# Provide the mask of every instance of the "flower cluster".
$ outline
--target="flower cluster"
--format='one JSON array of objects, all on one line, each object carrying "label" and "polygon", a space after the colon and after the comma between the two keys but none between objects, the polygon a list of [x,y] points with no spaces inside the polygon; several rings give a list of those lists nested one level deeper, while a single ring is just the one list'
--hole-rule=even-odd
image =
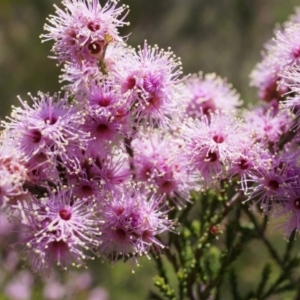
[{"label": "flower cluster", "polygon": [[[20,258],[18,251],[10,246],[10,243],[14,243],[17,239],[24,239],[24,232],[22,229],[23,225],[10,222],[8,216],[2,211],[0,214],[0,220],[1,268],[0,284],[1,290],[6,299],[17,300],[31,300],[37,294],[37,285],[43,299],[48,300],[57,300],[64,299],[69,300],[77,298],[78,294],[85,292],[87,300],[103,300],[108,299],[107,291],[100,287],[94,287],[95,284],[92,272],[89,270],[79,272],[74,270],[72,276],[68,278],[62,283],[61,277],[58,272],[53,271],[51,275],[47,274],[38,278],[33,275],[29,270],[22,268],[24,263]],[[14,215],[9,218],[18,217]]]},{"label": "flower cluster", "polygon": [[131,48],[118,33],[118,27],[125,25],[127,6],[118,6],[117,2],[110,0],[103,6],[96,0],[63,0],[64,9],[56,8],[56,15],[50,16],[45,27],[44,41],[53,40],[53,58],[63,65],[61,79],[64,91],[53,95],[39,93],[37,97],[30,96],[30,104],[19,97],[21,107],[14,107],[10,117],[2,123],[0,158],[0,204],[4,210],[18,216],[12,220],[21,224],[26,234],[17,243],[23,245],[25,255],[33,270],[46,273],[56,265],[64,269],[85,265],[85,260],[100,256],[114,261],[131,257],[135,262],[140,255],[148,255],[152,250],[156,253],[165,246],[158,234],[174,230],[176,221],[168,218],[172,206],[180,210],[191,201],[190,192],[221,188],[226,182],[263,208],[264,212],[276,217],[287,216],[285,232],[288,236],[293,230],[300,230],[298,215],[300,210],[299,179],[300,171],[298,141],[299,133],[289,129],[299,127],[299,56],[300,42],[293,38],[295,30],[299,30],[298,18],[294,18],[278,31],[276,38],[267,44],[263,60],[252,73],[252,83],[258,88],[260,98],[265,102],[252,110],[239,108],[242,103],[237,93],[227,81],[213,74],[182,77],[181,61],[170,51],[145,43],[136,49]]},{"label": "flower cluster", "polygon": [[[54,40],[53,58],[64,64],[61,80],[68,82],[63,88],[65,92],[52,95],[40,92],[37,97],[30,96],[30,103],[19,98],[22,107],[14,107],[10,117],[2,123],[3,130],[1,144],[1,205],[4,210],[18,216],[11,219],[21,225],[25,234],[17,243],[25,246],[23,252],[33,271],[47,273],[57,266],[63,269],[85,265],[85,260],[101,256],[113,259],[142,256],[153,250],[157,253],[164,245],[156,236],[162,232],[174,230],[174,221],[168,219],[168,197],[182,190],[188,195],[186,187],[178,188],[170,194],[165,189],[154,190],[138,176],[138,168],[135,164],[135,142],[143,137],[142,128],[147,128],[150,133],[158,124],[166,128],[178,119],[180,108],[185,106],[181,98],[184,92],[184,86],[179,78],[181,74],[180,61],[171,51],[160,50],[157,46],[151,47],[146,42],[137,50],[130,48],[119,35],[118,27],[125,25],[127,6],[118,6],[117,1],[109,1],[102,7],[98,1],[66,1],[62,3],[65,9],[56,8],[56,14],[49,18],[42,36],[44,41]],[[162,176],[167,164],[171,169],[167,177],[174,171],[170,161],[159,167]],[[165,187],[171,178],[160,184]],[[159,164],[164,164],[163,157]]]}]

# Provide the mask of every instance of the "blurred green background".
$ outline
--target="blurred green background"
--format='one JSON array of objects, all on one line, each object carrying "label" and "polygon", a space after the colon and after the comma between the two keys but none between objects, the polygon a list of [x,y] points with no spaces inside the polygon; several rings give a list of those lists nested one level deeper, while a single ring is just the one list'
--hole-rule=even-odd
[{"label": "blurred green background", "polygon": [[[142,44],[145,38],[150,45],[157,44],[163,48],[171,47],[176,55],[182,58],[183,69],[186,74],[200,71],[207,72],[215,72],[233,84],[246,102],[256,102],[256,91],[249,87],[248,76],[253,67],[260,59],[260,54],[264,43],[273,36],[273,30],[276,24],[284,22],[294,11],[294,7],[300,4],[300,0],[161,0],[124,0],[130,7],[130,12],[127,20],[131,23],[130,27],[122,29],[122,35],[126,35],[131,32],[128,43],[134,46]],[[1,118],[10,113],[10,106],[17,103],[16,95],[20,95],[25,98],[28,91],[35,95],[39,90],[52,93],[59,90],[58,77],[60,73],[55,61],[47,58],[50,53],[51,42],[41,44],[39,36],[43,31],[43,24],[47,15],[54,12],[53,3],[59,5],[60,1],[50,0],[0,0],[0,76]],[[135,274],[131,274],[131,266],[119,263],[112,267],[107,264],[95,264],[93,270],[99,284],[109,291],[109,299],[125,300],[129,299],[134,300],[146,299],[147,291],[152,285],[152,278],[155,273],[153,264],[146,259],[141,259],[142,267],[137,269]],[[243,265],[255,278],[261,270],[253,266],[265,260],[262,248],[259,256],[255,254],[257,250],[257,245],[249,245],[248,256],[237,262]],[[280,234],[273,237],[281,243],[285,243]],[[245,289],[248,283],[246,276],[244,283]],[[249,256],[252,261],[249,265]]]}]

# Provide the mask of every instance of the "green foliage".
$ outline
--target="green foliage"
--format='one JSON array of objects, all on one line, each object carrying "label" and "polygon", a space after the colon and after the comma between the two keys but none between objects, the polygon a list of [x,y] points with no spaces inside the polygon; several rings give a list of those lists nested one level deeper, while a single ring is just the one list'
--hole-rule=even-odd
[{"label": "green foliage", "polygon": [[[268,220],[267,216],[261,217],[263,213],[254,207],[250,208],[248,204],[243,204],[243,194],[232,192],[228,183],[224,183],[224,189],[218,192],[209,191],[205,194],[193,193],[193,203],[189,203],[182,211],[178,212],[176,216],[180,222],[179,235],[170,235],[166,239],[169,246],[164,253],[176,276],[175,281],[170,279],[166,271],[166,261],[161,258],[155,258],[157,263],[158,276],[154,278],[155,286],[159,288],[161,298],[155,293],[150,294],[150,299],[223,299],[225,294],[227,299],[241,300],[258,299],[269,299],[273,296],[281,297],[289,292],[295,295],[295,287],[299,277],[300,257],[292,252],[295,242],[295,232],[291,237],[284,250],[279,252],[274,242],[270,240],[266,233]],[[254,241],[259,242],[259,249],[265,248],[268,260],[256,267],[260,269],[260,276],[252,276],[250,288],[242,289],[245,274],[241,265],[237,263],[240,257]],[[248,256],[246,260],[252,260]]]}]

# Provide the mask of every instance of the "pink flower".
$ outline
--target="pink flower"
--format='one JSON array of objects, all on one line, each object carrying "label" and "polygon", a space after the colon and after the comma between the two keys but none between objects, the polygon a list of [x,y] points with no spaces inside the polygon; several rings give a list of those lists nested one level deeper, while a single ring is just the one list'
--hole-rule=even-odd
[{"label": "pink flower", "polygon": [[233,161],[241,156],[241,149],[240,145],[245,143],[250,139],[245,133],[245,129],[241,120],[237,119],[226,113],[217,112],[208,117],[204,116],[199,120],[188,119],[182,127],[181,130],[181,134],[185,142],[183,148],[183,154],[186,158],[190,170],[198,173],[203,182],[205,187],[211,186],[219,183],[221,179],[225,178],[229,175],[228,172]]},{"label": "pink flower", "polygon": [[277,199],[277,204],[274,205],[274,211],[272,216],[276,218],[280,218],[284,217],[284,221],[281,223],[280,227],[282,227],[286,236],[289,237],[295,229],[298,233],[300,230],[300,202],[299,183],[300,185],[299,179],[299,175],[298,175],[295,182],[286,187],[285,192],[281,197]]},{"label": "pink flower", "polygon": [[[273,102],[268,105],[264,106],[260,106],[255,109],[253,109],[244,113],[246,126],[248,126],[251,135],[254,142],[259,142],[259,143],[268,147],[269,146],[277,145],[281,137],[289,131],[292,126],[293,122],[293,117],[288,111],[282,110],[278,110],[278,102]],[[271,104],[275,104],[274,106]]]},{"label": "pink flower", "polygon": [[274,100],[279,101],[283,99],[285,94],[290,90],[284,84],[281,80],[282,73],[279,65],[272,62],[269,56],[263,58],[262,62],[258,63],[253,70],[250,75],[251,80],[250,84],[258,89],[258,98],[266,102],[270,102]]},{"label": "pink flower", "polygon": [[172,116],[172,120],[176,119],[185,106],[185,87],[180,84],[179,76],[181,75],[181,63],[179,59],[174,57],[173,53],[169,49],[168,51],[160,50],[157,46],[151,47],[145,42],[143,47],[136,52],[134,50],[128,51],[128,55],[119,58],[118,64],[113,65],[110,74],[114,76],[116,83],[121,85],[123,93],[129,96],[129,100],[132,105],[133,118],[137,120],[136,123],[145,123],[153,127],[156,123],[163,126],[167,124]]},{"label": "pink flower", "polygon": [[274,44],[269,51],[271,60],[281,68],[281,70],[288,66],[295,65],[300,63],[300,35],[299,37],[300,23],[294,23],[289,26],[283,30],[278,30],[275,37]]},{"label": "pink flower", "polygon": [[93,257],[85,253],[88,250],[92,250],[99,245],[100,227],[101,222],[98,217],[99,212],[99,208],[95,203],[95,201],[91,201],[87,198],[79,199],[69,191],[59,191],[57,194],[51,193],[49,198],[41,199],[35,199],[34,197],[29,201],[18,207],[22,216],[23,222],[27,232],[27,236],[23,242],[27,247],[26,251],[28,259],[33,270],[39,272],[50,271],[54,263],[65,270],[72,265],[82,266],[85,259]]},{"label": "pink flower", "polygon": [[163,247],[161,243],[155,236],[162,232],[172,230],[172,222],[166,218],[166,211],[163,210],[162,199],[155,196],[148,198],[145,193],[129,189],[114,193],[108,194],[102,211],[102,217],[104,222],[103,227],[103,234],[101,238],[102,242],[99,249],[100,253],[106,257],[110,257],[115,261],[118,257],[137,256],[145,254],[154,246]]},{"label": "pink flower", "polygon": [[255,167],[249,175],[248,182],[252,182],[252,185],[248,187],[247,194],[247,200],[252,200],[259,204],[265,213],[269,213],[273,208],[276,203],[281,202],[281,198],[285,198],[286,193],[294,183],[299,174],[299,169],[296,162],[296,155],[287,153],[281,153],[275,156],[270,153],[268,158],[267,155],[260,160],[256,160]]},{"label": "pink flower", "polygon": [[63,74],[60,77],[60,82],[68,82],[64,87],[64,89],[69,91],[75,94],[78,99],[80,99],[86,95],[86,91],[91,82],[97,81],[98,79],[103,77],[103,75],[99,69],[99,67],[97,64],[87,61],[83,61],[80,66],[73,62],[66,62],[62,69]]},{"label": "pink flower", "polygon": [[286,99],[282,103],[282,108],[287,110],[290,111],[295,114],[297,122],[294,125],[293,129],[298,129],[300,125],[299,121],[298,121],[300,110],[300,65],[294,65],[296,66],[287,67],[283,73],[282,76],[284,80],[284,82],[290,92],[286,94]]},{"label": "pink flower", "polygon": [[[98,59],[102,59],[104,55],[105,49],[110,42],[116,41],[121,42],[122,40],[118,33],[117,27],[121,27],[128,24],[122,20],[125,19],[127,7],[124,5],[116,8],[116,1],[107,1],[105,5],[101,7],[98,0],[89,1],[87,0],[65,0],[62,2],[66,9],[64,10],[55,6],[56,11],[56,15],[51,15],[48,21],[44,28],[48,33],[42,35],[43,41],[54,40],[54,45],[52,50],[55,54],[54,58],[57,58],[60,62],[71,61],[81,65],[82,61],[89,61],[95,63]],[[120,19],[117,18],[124,14]]]},{"label": "pink flower", "polygon": [[163,132],[156,130],[157,131],[144,133],[141,138],[137,138],[132,141],[132,146],[134,154],[132,161],[136,180],[144,182],[145,188],[151,190],[159,195],[166,195],[178,206],[185,205],[189,198],[190,197],[189,192],[194,186],[187,164],[189,163],[182,154],[182,141],[171,134],[164,134]]},{"label": "pink flower", "polygon": [[26,102],[19,98],[23,107],[14,108],[10,121],[4,124],[10,135],[12,136],[17,149],[24,158],[24,160],[30,161],[30,168],[34,169],[33,163],[40,164],[40,159],[31,159],[35,156],[45,155],[44,161],[50,161],[56,165],[59,162],[63,162],[63,166],[71,168],[77,165],[77,161],[75,151],[84,147],[89,139],[88,134],[79,129],[84,120],[85,112],[81,107],[77,107],[69,104],[67,94],[62,98],[58,95],[52,96],[40,93],[38,98],[31,97],[33,101],[32,107]]},{"label": "pink flower", "polygon": [[28,171],[22,158],[22,154],[16,149],[13,139],[7,132],[3,132],[0,138],[0,190],[0,207],[3,205],[8,205],[13,203],[15,198],[26,193],[23,186],[28,178]]},{"label": "pink flower", "polygon": [[198,74],[188,78],[185,82],[186,86],[189,91],[189,102],[186,110],[186,114],[190,117],[195,118],[199,118],[203,115],[208,115],[215,112],[216,110],[225,111],[235,111],[242,103],[239,96],[230,84],[229,84],[223,79],[219,77],[215,74],[206,74],[204,77],[202,73]]}]

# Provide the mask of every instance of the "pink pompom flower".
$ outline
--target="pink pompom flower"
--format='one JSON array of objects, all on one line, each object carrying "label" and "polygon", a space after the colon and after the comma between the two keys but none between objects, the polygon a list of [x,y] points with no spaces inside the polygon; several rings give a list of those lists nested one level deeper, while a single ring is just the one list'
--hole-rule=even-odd
[{"label": "pink pompom flower", "polygon": [[122,42],[118,32],[117,28],[128,24],[122,20],[126,17],[127,6],[124,5],[117,7],[116,1],[109,1],[102,7],[98,0],[89,1],[87,0],[65,0],[62,2],[66,9],[64,10],[56,6],[56,15],[51,15],[48,21],[44,28],[47,33],[42,35],[43,41],[54,40],[54,44],[52,50],[59,62],[71,61],[80,65],[83,61],[89,61],[95,63],[98,59],[102,59],[106,48],[109,43],[113,41]]}]

